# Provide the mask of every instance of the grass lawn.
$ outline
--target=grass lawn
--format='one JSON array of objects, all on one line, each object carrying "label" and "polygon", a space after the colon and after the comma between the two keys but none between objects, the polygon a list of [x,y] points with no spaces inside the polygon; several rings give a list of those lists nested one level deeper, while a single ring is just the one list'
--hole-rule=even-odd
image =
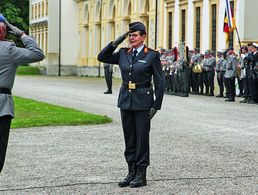
[{"label": "grass lawn", "polygon": [[74,125],[86,125],[95,124],[108,123],[113,121],[106,116],[102,116],[84,112],[73,109],[49,104],[28,99],[18,97],[14,97],[15,105],[15,118],[12,122],[12,128],[22,128],[40,126],[51,126]]},{"label": "grass lawn", "polygon": [[40,72],[39,68],[38,67],[26,66],[18,66],[16,74],[19,75],[41,75]]}]

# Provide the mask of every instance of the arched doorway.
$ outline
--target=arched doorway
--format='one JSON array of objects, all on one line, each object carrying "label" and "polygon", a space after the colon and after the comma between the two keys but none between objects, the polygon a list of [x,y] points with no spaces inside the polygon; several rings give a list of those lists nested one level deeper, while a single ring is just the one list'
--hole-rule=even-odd
[{"label": "arched doorway", "polygon": [[[142,5],[142,12],[141,17],[144,24],[146,28],[147,34],[151,35],[150,34],[150,30],[151,31],[149,27],[150,27],[149,22],[150,24],[149,19],[150,8],[150,4],[149,0],[142,1],[143,4]],[[145,41],[145,43],[148,45],[149,44],[149,40],[148,35]]]},{"label": "arched doorway", "polygon": [[113,0],[111,1],[110,2],[108,12],[109,13],[108,18],[108,35],[109,41],[110,41],[114,40],[116,35],[115,26],[116,10],[116,6],[114,4],[114,0]]},{"label": "arched doorway", "polygon": [[82,65],[86,65],[88,64],[89,50],[90,46],[89,48],[89,9],[87,4],[84,9],[83,16],[83,22],[82,35],[82,39],[80,43],[81,45],[81,51]]},{"label": "arched doorway", "polygon": [[130,22],[131,24],[131,17],[132,9],[132,5],[131,0],[124,0],[122,9],[123,17],[123,22],[126,30],[128,30],[128,26]]},{"label": "arched doorway", "polygon": [[91,56],[96,58],[97,54],[100,52],[101,46],[101,39],[102,41],[101,36],[101,2],[102,1],[98,0],[96,4],[95,11],[95,16],[94,20],[95,24],[94,33],[94,41],[93,48],[94,48],[93,52],[93,56]]}]

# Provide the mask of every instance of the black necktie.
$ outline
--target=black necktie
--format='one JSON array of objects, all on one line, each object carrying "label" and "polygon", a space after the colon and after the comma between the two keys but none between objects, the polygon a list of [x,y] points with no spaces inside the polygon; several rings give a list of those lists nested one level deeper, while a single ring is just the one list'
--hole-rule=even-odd
[{"label": "black necktie", "polygon": [[135,49],[132,56],[132,61],[134,61],[134,60],[137,55],[138,51]]}]

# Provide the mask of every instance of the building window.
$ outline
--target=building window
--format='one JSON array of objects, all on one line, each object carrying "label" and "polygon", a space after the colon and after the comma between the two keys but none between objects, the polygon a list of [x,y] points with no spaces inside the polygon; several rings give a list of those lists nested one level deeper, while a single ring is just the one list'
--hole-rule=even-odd
[{"label": "building window", "polygon": [[41,33],[39,28],[38,30],[38,36],[37,40],[39,40],[37,42],[40,47],[42,47],[41,40]]},{"label": "building window", "polygon": [[44,17],[45,9],[45,2],[43,0],[42,5],[42,11],[41,14],[42,12],[41,16]]},{"label": "building window", "polygon": [[169,22],[168,26],[169,24],[168,33],[168,48],[171,49],[172,47],[172,12],[169,12],[168,15],[168,24]]},{"label": "building window", "polygon": [[48,0],[46,0],[46,16],[48,16]]},{"label": "building window", "polygon": [[45,54],[47,54],[48,50],[48,28],[46,28],[46,30],[45,37],[46,35],[45,43],[46,47],[45,45]]},{"label": "building window", "polygon": [[36,17],[34,17],[36,20],[38,15],[37,14],[38,9],[37,11],[37,4],[35,4],[34,15]]},{"label": "building window", "polygon": [[38,7],[38,18],[40,18],[41,14],[41,6],[39,2]]},{"label": "building window", "polygon": [[[229,47],[233,47],[234,45],[234,31],[233,31],[229,33]],[[234,1],[231,1],[230,4],[232,15],[233,18],[234,16]]]},{"label": "building window", "polygon": [[201,9],[200,7],[196,7],[196,19],[195,32],[196,30],[195,35],[195,46],[196,48],[200,48],[200,36],[201,20]]},{"label": "building window", "polygon": [[181,10],[181,39],[184,43],[185,39],[186,27],[186,11],[185,10]]},{"label": "building window", "polygon": [[31,8],[31,18],[33,21],[34,17],[34,5],[32,5]]},{"label": "building window", "polygon": [[217,17],[217,6],[218,5],[214,4],[212,6],[212,14],[211,29],[212,27],[211,32],[211,49],[214,51],[216,51],[216,40],[217,42],[216,37],[217,25],[216,21]]}]

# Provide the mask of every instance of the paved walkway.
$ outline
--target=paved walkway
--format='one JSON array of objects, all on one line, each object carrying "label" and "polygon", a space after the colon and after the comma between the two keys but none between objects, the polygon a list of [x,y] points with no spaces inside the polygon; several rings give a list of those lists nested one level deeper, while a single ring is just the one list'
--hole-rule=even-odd
[{"label": "paved walkway", "polygon": [[105,87],[104,79],[71,77],[52,77],[22,76],[15,79],[14,95],[21,96],[99,114],[107,115],[113,118],[114,122],[110,124],[86,126],[45,127],[11,130],[6,162],[4,169],[0,176],[0,194],[109,194],[233,194],[258,194],[258,106],[245,104],[226,102],[222,99],[212,97],[196,96],[192,95],[188,98],[165,95],[163,107],[153,119],[151,133],[151,165],[148,169],[148,186],[139,189],[119,188],[116,183],[125,175],[126,167],[123,155],[124,145],[119,113],[116,103],[120,81],[115,81],[114,91],[113,95],[104,95]]}]

